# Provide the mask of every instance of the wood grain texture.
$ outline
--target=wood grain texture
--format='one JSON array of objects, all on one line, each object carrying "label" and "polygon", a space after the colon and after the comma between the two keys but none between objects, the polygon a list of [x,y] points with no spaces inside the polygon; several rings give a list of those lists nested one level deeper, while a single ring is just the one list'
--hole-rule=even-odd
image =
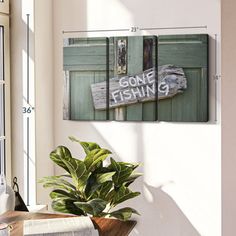
[{"label": "wood grain texture", "polygon": [[[106,38],[76,38],[69,40],[69,44],[64,49],[64,70],[68,69],[70,74],[69,79],[69,92],[67,88],[64,95],[65,99],[70,105],[68,110],[69,114],[63,115],[71,120],[107,120],[106,111],[101,111],[95,110],[93,105],[92,98],[90,90],[90,85],[95,83],[104,82],[106,87],[107,51],[106,42]],[[109,52],[114,56],[114,50],[112,47]],[[104,100],[106,103],[106,92],[105,94]],[[69,103],[68,101],[69,96]]]},{"label": "wood grain texture", "polygon": [[[153,67],[154,68],[157,70],[158,67],[157,62],[157,36],[144,36],[143,45],[144,45],[143,54],[143,69],[144,71]],[[142,107],[143,111],[143,121],[156,121],[157,119],[157,112],[158,114],[157,107],[157,101],[158,103],[157,97],[157,93],[156,95],[156,100],[152,102],[144,103]],[[156,82],[157,80],[159,78],[156,78]],[[155,84],[158,86],[158,83]]]},{"label": "wood grain texture", "polygon": [[64,71],[64,89],[63,106],[63,119],[66,120],[70,120],[70,72],[68,71]]},{"label": "wood grain texture", "polygon": [[[10,211],[0,216],[0,222],[3,222],[8,224],[12,226],[13,228],[11,232],[11,236],[23,236],[23,222],[24,220],[45,219],[60,218],[71,217],[77,217],[72,215],[56,214],[37,213],[21,212],[14,211]],[[128,236],[129,234],[135,226],[136,225],[136,221],[130,221],[124,222],[114,219],[96,218],[92,218],[95,227],[99,232],[99,236]]]},{"label": "wood grain texture", "polygon": [[163,35],[158,37],[158,65],[173,64],[183,68],[188,81],[188,89],[182,94],[170,99],[164,100],[158,102],[158,120],[161,121],[188,122],[204,122],[208,121],[208,35]]},{"label": "wood grain texture", "polygon": [[[127,73],[130,74],[137,74],[141,71],[143,70],[143,37],[141,36],[134,36],[128,38],[128,69]],[[140,102],[139,104],[135,104],[133,105],[127,106],[126,115],[126,119],[129,121],[142,121],[143,119],[142,106],[143,106]]]},{"label": "wood grain texture", "polygon": [[[156,101],[157,97],[157,93],[156,90],[158,89],[158,100],[169,98],[183,92],[187,87],[187,80],[184,73],[183,69],[172,65],[167,65],[158,67],[158,88],[156,88],[156,71],[154,67],[136,75],[122,77],[118,76],[109,80],[109,108],[114,108],[118,107],[125,106],[132,104],[140,103],[152,101]],[[107,97],[106,82],[91,84],[91,88],[94,106],[95,110],[103,110],[107,109],[107,105],[106,100]],[[149,107],[150,111],[155,110],[155,107]]]}]

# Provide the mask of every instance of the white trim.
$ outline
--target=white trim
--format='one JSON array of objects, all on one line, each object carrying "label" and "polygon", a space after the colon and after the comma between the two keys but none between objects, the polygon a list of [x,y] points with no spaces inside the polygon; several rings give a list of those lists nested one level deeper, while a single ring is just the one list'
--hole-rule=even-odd
[{"label": "white trim", "polygon": [[9,13],[9,0],[3,0],[3,2],[0,2],[0,13],[10,14]]},{"label": "white trim", "polygon": [[[11,121],[10,90],[10,54],[9,33],[9,16],[0,14],[0,26],[4,26],[4,81],[0,81],[2,82],[0,83],[5,85],[5,137],[4,139],[6,140],[5,144],[6,164],[6,176],[8,184],[11,184],[11,178],[12,180],[11,171]],[[1,6],[1,2],[0,5],[0,11],[2,10]]]}]

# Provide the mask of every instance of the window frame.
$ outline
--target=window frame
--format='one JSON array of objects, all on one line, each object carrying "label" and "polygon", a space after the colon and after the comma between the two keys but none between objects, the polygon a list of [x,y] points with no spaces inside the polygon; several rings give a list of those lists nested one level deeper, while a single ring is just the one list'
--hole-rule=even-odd
[{"label": "window frame", "polygon": [[0,13],[9,14],[9,0],[4,0],[1,2],[0,0]]},{"label": "window frame", "polygon": [[[0,26],[4,27],[3,28],[3,69],[4,83],[3,83],[5,88],[4,91],[4,104],[5,112],[4,110],[5,115],[4,120],[5,136],[4,134],[5,140],[5,171],[6,177],[8,184],[11,184],[11,178],[12,180],[11,172],[12,174],[11,167],[11,121],[10,90],[10,42],[9,21],[9,16],[0,12]],[[0,11],[2,10],[1,2],[0,5]]]}]

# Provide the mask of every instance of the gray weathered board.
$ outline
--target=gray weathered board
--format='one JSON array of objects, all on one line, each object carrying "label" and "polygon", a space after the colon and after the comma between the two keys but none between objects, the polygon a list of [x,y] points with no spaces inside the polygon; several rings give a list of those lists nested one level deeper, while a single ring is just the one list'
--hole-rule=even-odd
[{"label": "gray weathered board", "polygon": [[[148,69],[143,72],[136,75],[119,77],[116,77],[109,80],[109,108],[114,108],[128,105],[130,104],[141,103],[149,101],[155,101],[158,95],[158,100],[169,98],[183,92],[187,87],[187,80],[184,73],[183,69],[179,67],[172,65],[166,65],[158,67],[158,83],[156,83],[156,72],[155,68]],[[103,110],[107,109],[107,105],[106,100],[107,96],[106,87],[107,89],[106,82],[101,82],[99,83],[91,84],[91,88],[94,106],[95,110]],[[158,88],[156,92],[156,87]]]}]

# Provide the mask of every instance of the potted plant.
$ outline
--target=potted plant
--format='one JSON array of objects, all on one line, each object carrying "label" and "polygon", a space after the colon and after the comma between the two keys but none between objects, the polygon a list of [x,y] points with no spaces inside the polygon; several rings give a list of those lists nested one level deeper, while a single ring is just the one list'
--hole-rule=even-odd
[{"label": "potted plant", "polygon": [[134,171],[140,165],[123,162],[117,162],[110,156],[110,163],[105,166],[104,162],[112,152],[97,145],[99,144],[88,142],[82,142],[73,137],[69,137],[71,141],[78,142],[84,150],[85,154],[85,158],[81,160],[74,158],[68,148],[64,146],[58,146],[50,155],[51,160],[66,171],[66,174],[62,175],[45,177],[38,182],[42,183],[45,188],[53,188],[50,194],[52,201],[52,207],[55,211],[79,215],[99,217],[113,217],[124,221],[130,219],[132,214],[139,214],[134,208],[126,207],[116,210],[113,209],[119,204],[137,196],[141,193],[131,191],[130,186],[141,174]]}]

